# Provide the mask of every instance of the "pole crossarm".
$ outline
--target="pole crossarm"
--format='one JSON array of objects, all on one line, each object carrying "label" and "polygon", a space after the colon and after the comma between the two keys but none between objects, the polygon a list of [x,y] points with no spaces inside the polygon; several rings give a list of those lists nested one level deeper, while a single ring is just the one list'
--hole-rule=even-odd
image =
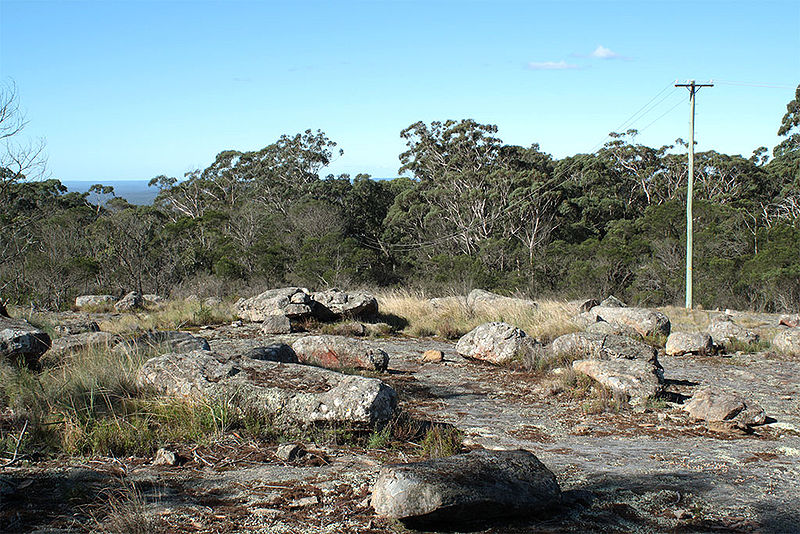
[{"label": "pole crossarm", "polygon": [[694,146],[695,96],[698,90],[703,87],[713,87],[714,83],[698,84],[693,80],[685,84],[676,83],[674,87],[685,87],[689,90],[690,106],[690,138],[688,146],[688,169],[687,194],[687,225],[686,250],[685,307],[691,310],[693,297],[692,291],[693,287],[693,219],[692,211],[693,195],[694,163]]}]

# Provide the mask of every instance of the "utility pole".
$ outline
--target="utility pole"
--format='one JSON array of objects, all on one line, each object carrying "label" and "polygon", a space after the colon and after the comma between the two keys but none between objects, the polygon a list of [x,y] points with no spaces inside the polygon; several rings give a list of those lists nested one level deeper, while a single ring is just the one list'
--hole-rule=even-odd
[{"label": "utility pole", "polygon": [[692,309],[692,291],[693,283],[692,279],[693,271],[692,259],[693,249],[693,219],[692,212],[693,190],[694,168],[694,133],[695,111],[695,96],[698,90],[702,87],[713,87],[713,83],[703,84],[697,84],[694,80],[690,80],[689,83],[683,84],[676,83],[674,87],[685,87],[689,90],[690,106],[690,138],[688,148],[688,169],[689,171],[687,189],[687,207],[686,211],[687,221],[686,256],[685,308]]}]

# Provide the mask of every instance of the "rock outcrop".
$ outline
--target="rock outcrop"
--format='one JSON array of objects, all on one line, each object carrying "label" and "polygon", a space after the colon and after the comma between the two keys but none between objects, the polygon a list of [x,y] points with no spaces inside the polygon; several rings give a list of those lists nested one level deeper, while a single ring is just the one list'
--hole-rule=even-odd
[{"label": "rock outcrop", "polygon": [[286,315],[269,315],[264,318],[261,324],[260,333],[265,335],[278,334],[289,334],[292,330],[291,321]]},{"label": "rock outcrop", "polygon": [[508,297],[480,289],[473,289],[467,296],[467,303],[470,307],[481,309],[495,309],[505,307],[511,308],[534,309],[538,306],[533,300],[520,298]]},{"label": "rock outcrop", "polygon": [[317,336],[306,336],[297,340],[292,347],[301,363],[309,364],[332,369],[354,368],[369,369],[383,372],[388,368],[389,358],[387,353],[379,349],[374,349],[362,342],[342,336],[328,335],[321,335]]},{"label": "rock outcrop", "polygon": [[328,312],[332,317],[357,317],[370,318],[378,315],[378,303],[376,298],[372,295],[362,292],[355,292],[349,293],[334,288],[326,291],[312,293],[311,299],[324,308],[315,311],[315,315],[321,319],[325,319]]},{"label": "rock outcrop", "polygon": [[627,307],[611,307],[602,305],[593,308],[589,313],[606,322],[620,324],[629,326],[636,330],[643,337],[658,335],[669,336],[671,325],[668,317],[662,313],[658,311],[645,308]]},{"label": "rock outcrop", "polygon": [[694,393],[689,401],[684,405],[683,409],[696,419],[712,422],[726,422],[749,426],[763,424],[766,418],[765,412],[757,403],[747,400],[740,394],[712,386],[704,386]]},{"label": "rock outcrop", "polygon": [[284,363],[300,363],[295,352],[290,345],[282,343],[276,343],[263,347],[256,347],[252,349],[245,354],[246,357],[258,360],[279,362]]},{"label": "rock outcrop", "polygon": [[537,342],[528,336],[525,332],[518,328],[503,322],[491,322],[480,325],[460,338],[456,346],[456,351],[464,357],[484,361],[495,364],[504,364],[523,359],[536,349]]},{"label": "rock outcrop", "polygon": [[343,374],[316,367],[243,358],[227,361],[209,351],[197,351],[189,353],[171,353],[153,358],[144,363],[138,374],[139,384],[169,395],[233,399],[241,408],[270,417],[277,417],[305,424],[328,422],[347,422],[359,424],[370,424],[387,421],[396,407],[397,397],[395,391],[378,379]]},{"label": "rock outcrop", "polygon": [[0,317],[0,358],[13,363],[22,363],[30,367],[37,367],[40,357],[51,347],[51,340],[48,334],[23,319]]},{"label": "rock outcrop", "polygon": [[578,359],[611,360],[617,359],[630,360],[642,360],[655,365],[660,368],[657,358],[657,350],[650,345],[626,336],[601,334],[585,332],[579,332],[561,336],[553,341],[551,349],[554,354],[568,354]]},{"label": "rock outcrop", "polygon": [[792,327],[777,333],[773,339],[772,343],[775,349],[783,353],[791,355],[800,355],[800,327]]},{"label": "rock outcrop", "polygon": [[133,291],[127,294],[113,305],[117,312],[130,312],[142,308],[144,304],[144,299],[140,293]]},{"label": "rock outcrop", "polygon": [[112,305],[117,299],[111,295],[82,295],[75,298],[75,306],[80,309],[87,308],[107,306]]},{"label": "rock outcrop", "polygon": [[107,332],[101,332],[87,332],[63,336],[53,340],[49,351],[46,353],[48,358],[52,357],[59,358],[82,351],[94,349],[107,349],[113,347],[121,340],[120,336]]},{"label": "rock outcrop", "polygon": [[277,315],[284,316],[290,319],[301,319],[313,316],[313,301],[307,289],[296,287],[288,287],[268,290],[256,296],[237,302],[236,309],[239,317],[245,320],[256,322],[264,321],[267,317]]},{"label": "rock outcrop", "polygon": [[636,339],[641,340],[643,336],[633,328],[625,324],[611,323],[604,321],[596,321],[585,327],[585,332],[606,335],[620,335],[630,337]]},{"label": "rock outcrop", "polygon": [[391,464],[383,467],[373,488],[371,503],[378,515],[418,523],[461,523],[474,520],[536,514],[550,509],[560,503],[561,492],[554,474],[530,452],[524,450],[502,451],[478,450],[446,458],[405,464]]},{"label": "rock outcrop", "polygon": [[575,360],[572,365],[575,372],[584,374],[616,392],[627,396],[632,406],[639,406],[645,404],[647,400],[656,396],[662,391],[663,376],[655,365],[643,360],[631,360],[615,359],[613,360]]},{"label": "rock outcrop", "polygon": [[726,349],[731,342],[735,340],[747,343],[753,343],[759,341],[759,336],[757,333],[750,331],[736,323],[729,315],[721,315],[713,319],[710,323],[707,331],[716,346],[721,348]]},{"label": "rock outcrop", "polygon": [[164,353],[171,352],[176,352],[185,353],[200,350],[209,351],[210,347],[208,342],[205,338],[196,336],[186,332],[174,331],[154,331],[142,335],[134,339],[120,343],[113,349],[117,352],[156,351]]},{"label": "rock outcrop", "polygon": [[714,348],[713,341],[710,335],[704,332],[695,333],[681,332],[674,332],[669,335],[665,347],[666,354],[673,356],[688,354],[704,355],[712,355]]}]

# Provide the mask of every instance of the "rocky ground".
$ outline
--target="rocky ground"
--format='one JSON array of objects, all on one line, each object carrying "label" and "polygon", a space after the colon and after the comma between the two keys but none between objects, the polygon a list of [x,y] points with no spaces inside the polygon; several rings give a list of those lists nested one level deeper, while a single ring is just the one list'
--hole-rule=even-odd
[{"label": "rocky ground", "polygon": [[[464,433],[467,448],[528,449],[555,473],[564,495],[562,505],[542,516],[511,521],[472,524],[458,529],[479,532],[800,532],[800,359],[769,353],[704,356],[659,356],[666,383],[666,402],[655,403],[643,410],[624,409],[593,413],[584,406],[585,401],[553,388],[550,376],[468,361],[456,353],[455,344],[438,340],[389,337],[362,341],[389,354],[389,371],[380,377],[398,392],[401,409],[415,419],[452,424]],[[405,532],[405,525],[376,516],[369,504],[370,488],[383,464],[416,459],[415,443],[389,450],[356,448],[346,445],[305,443],[306,455],[288,460],[280,457],[277,450],[233,434],[212,445],[178,448],[185,461],[177,466],[152,466],[152,458],[98,458],[11,465],[0,470],[0,529],[6,532],[78,532],[88,530],[195,532]],[[725,431],[693,420],[680,407],[699,385],[715,385],[745,393],[764,408],[769,419],[750,433]],[[257,325],[245,324],[198,330],[215,352],[233,357],[273,342],[294,342],[301,334],[264,336]],[[418,363],[423,351],[440,349],[446,357],[442,362]],[[752,324],[777,325],[776,316],[752,316]]]}]

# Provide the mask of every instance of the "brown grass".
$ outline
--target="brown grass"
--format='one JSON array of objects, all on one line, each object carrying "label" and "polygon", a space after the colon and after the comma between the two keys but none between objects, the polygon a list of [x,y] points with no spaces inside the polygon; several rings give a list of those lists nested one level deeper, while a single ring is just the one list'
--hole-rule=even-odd
[{"label": "brown grass", "polygon": [[569,319],[576,313],[575,309],[564,301],[548,300],[537,301],[538,307],[532,308],[521,305],[485,306],[469,304],[464,297],[455,297],[435,308],[430,305],[425,294],[401,290],[395,290],[377,295],[381,314],[397,318],[396,322],[403,324],[402,333],[410,336],[421,337],[437,335],[446,339],[457,339],[481,324],[494,321],[506,322],[520,328],[530,336],[546,343],[561,335],[579,330]]}]

